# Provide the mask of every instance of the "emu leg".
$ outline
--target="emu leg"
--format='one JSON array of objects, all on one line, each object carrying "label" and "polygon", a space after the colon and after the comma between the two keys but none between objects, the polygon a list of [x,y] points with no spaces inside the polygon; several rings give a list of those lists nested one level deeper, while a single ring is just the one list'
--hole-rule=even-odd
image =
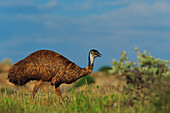
[{"label": "emu leg", "polygon": [[61,101],[62,104],[65,105],[64,101],[61,95],[60,88],[60,86],[56,85],[55,86],[55,90],[58,96]]},{"label": "emu leg", "polygon": [[41,80],[39,81],[35,84],[35,85],[33,89],[31,102],[33,102],[35,95],[36,91],[37,92],[43,81]]}]

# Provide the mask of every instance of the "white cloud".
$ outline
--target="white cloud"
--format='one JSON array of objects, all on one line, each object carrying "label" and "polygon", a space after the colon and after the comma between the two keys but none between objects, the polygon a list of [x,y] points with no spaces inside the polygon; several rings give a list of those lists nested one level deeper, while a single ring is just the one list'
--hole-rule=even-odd
[{"label": "white cloud", "polygon": [[158,3],[154,3],[152,6],[152,7],[155,11],[167,13],[169,14],[170,12],[170,3],[164,2],[156,2]]},{"label": "white cloud", "polygon": [[[41,24],[48,27],[48,28],[55,29],[60,31],[69,29],[68,26],[72,27],[71,31],[72,30],[77,30],[83,32],[113,32],[119,30],[131,30],[138,29],[142,30],[146,28],[148,29],[152,29],[155,27],[159,28],[166,27],[170,26],[170,20],[169,22],[170,16],[167,14],[170,12],[169,9],[170,3],[166,2],[156,2],[150,3],[150,4],[144,1],[139,1],[141,2],[129,2],[127,6],[116,10],[112,9],[106,11],[102,11],[104,12],[100,14],[92,14],[84,16],[77,16],[77,17],[66,15],[65,16],[57,14],[49,14],[49,13],[26,15],[22,14],[14,16],[13,15],[13,19],[20,19],[24,20],[31,21]],[[87,7],[93,7],[91,2],[87,1],[87,2],[83,4],[88,4]],[[52,4],[57,4],[53,0],[48,3],[45,5]],[[78,6],[80,7],[72,7],[76,10],[78,10],[77,8],[81,7],[82,5]],[[54,5],[50,5],[48,6],[52,6]],[[125,2],[124,0],[123,3]],[[161,12],[163,11],[164,13]],[[157,16],[160,15],[162,16]]]},{"label": "white cloud", "polygon": [[19,6],[27,6],[32,4],[32,0],[0,0],[1,4],[0,2],[0,7],[6,7]]},{"label": "white cloud", "polygon": [[49,8],[53,8],[57,6],[57,1],[55,0],[50,0],[48,3],[39,5],[38,6],[39,9],[43,9],[46,8],[44,9]]},{"label": "white cloud", "polygon": [[62,42],[62,38],[39,38],[35,40],[37,41],[36,42],[40,44],[56,44]]},{"label": "white cloud", "polygon": [[30,42],[31,40],[29,38],[25,38],[21,37],[23,38],[19,37],[13,37],[11,38],[4,40],[6,41],[1,41],[0,44],[0,48],[9,48],[20,47],[21,44],[26,42]]}]

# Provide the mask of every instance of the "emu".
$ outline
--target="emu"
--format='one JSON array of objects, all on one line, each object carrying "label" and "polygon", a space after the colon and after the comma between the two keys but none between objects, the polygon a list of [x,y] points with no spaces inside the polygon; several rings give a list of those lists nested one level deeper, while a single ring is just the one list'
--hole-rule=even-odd
[{"label": "emu", "polygon": [[22,86],[28,82],[32,80],[36,80],[38,81],[35,85],[33,89],[31,102],[33,101],[36,93],[43,82],[51,82],[51,85],[55,85],[55,90],[62,104],[64,105],[64,101],[61,95],[60,89],[60,85],[63,83],[65,83],[69,84],[73,82],[74,82],[80,78],[85,76],[91,73],[93,69],[94,63],[94,59],[97,57],[101,57],[101,55],[97,50],[93,49],[89,52],[89,57],[88,55],[89,61],[88,66],[84,68],[82,68],[78,66],[74,63],[69,60],[63,56],[53,51],[49,50],[40,50],[33,53],[28,56],[24,59],[16,63],[10,68],[8,76],[9,81],[13,83],[18,86]]}]

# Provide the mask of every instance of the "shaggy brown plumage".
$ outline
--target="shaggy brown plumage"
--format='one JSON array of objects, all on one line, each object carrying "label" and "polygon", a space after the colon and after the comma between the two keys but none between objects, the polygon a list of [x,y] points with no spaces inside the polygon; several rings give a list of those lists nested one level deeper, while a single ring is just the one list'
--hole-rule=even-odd
[{"label": "shaggy brown plumage", "polygon": [[[51,82],[52,85],[55,85],[56,89],[58,95],[61,96],[59,86],[63,83],[71,83],[82,77],[87,75],[91,73],[93,68],[93,62],[95,57],[98,57],[102,55],[98,52],[99,51],[92,49],[89,53],[89,61],[89,65],[85,68],[81,68],[74,63],[69,60],[63,56],[55,52],[48,50],[40,50],[33,53],[24,59],[16,63],[10,68],[8,76],[9,81],[17,85],[19,85],[21,86],[25,84],[31,80],[38,80],[38,81],[34,88],[33,93],[33,98],[31,99],[34,99],[35,94],[43,81],[47,82]],[[62,99],[61,97],[62,104],[63,103],[64,103]],[[93,61],[90,61],[90,59],[93,59]],[[90,58],[90,57],[94,57],[92,58]]]}]

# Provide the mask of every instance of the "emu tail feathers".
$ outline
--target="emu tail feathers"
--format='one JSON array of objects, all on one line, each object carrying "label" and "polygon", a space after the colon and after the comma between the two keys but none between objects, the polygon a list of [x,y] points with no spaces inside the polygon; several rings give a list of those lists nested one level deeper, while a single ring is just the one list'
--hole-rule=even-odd
[{"label": "emu tail feathers", "polygon": [[23,75],[25,74],[23,74],[21,69],[17,69],[19,68],[16,66],[12,66],[10,70],[9,71],[8,78],[10,82],[15,84],[16,85],[22,86],[22,85],[26,84],[29,80],[29,78],[25,76]]},{"label": "emu tail feathers", "polygon": [[9,73],[8,76],[8,78],[10,82],[15,84],[16,85],[22,86],[28,82],[28,80],[23,76],[18,75],[14,75],[11,73]]}]

